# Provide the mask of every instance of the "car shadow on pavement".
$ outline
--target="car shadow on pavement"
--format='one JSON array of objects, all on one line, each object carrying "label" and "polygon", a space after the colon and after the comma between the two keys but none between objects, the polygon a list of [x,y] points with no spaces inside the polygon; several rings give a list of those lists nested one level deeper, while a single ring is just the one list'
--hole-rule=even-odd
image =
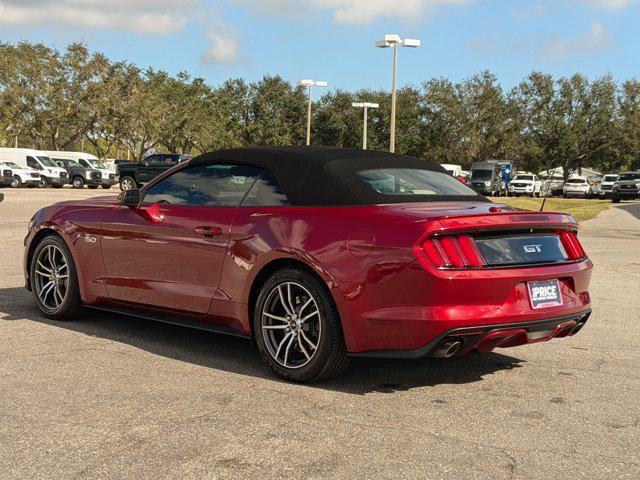
[{"label": "car shadow on pavement", "polygon": [[640,203],[634,203],[630,204],[620,204],[616,207],[626,211],[635,217],[635,218],[640,220]]},{"label": "car shadow on pavement", "polygon": [[[60,322],[47,319],[40,314],[32,303],[31,294],[22,288],[0,288],[0,322],[28,320],[90,336],[130,345],[157,355],[206,367],[264,379],[276,382],[283,382],[268,370],[248,340],[105,312],[89,311],[79,320],[70,322]],[[442,384],[463,384],[481,381],[487,375],[519,367],[522,360],[502,354],[493,353],[481,355],[470,354],[460,358],[446,359],[397,360],[354,358],[345,372],[337,378],[309,385],[311,387],[361,395],[374,392],[389,393]]]}]

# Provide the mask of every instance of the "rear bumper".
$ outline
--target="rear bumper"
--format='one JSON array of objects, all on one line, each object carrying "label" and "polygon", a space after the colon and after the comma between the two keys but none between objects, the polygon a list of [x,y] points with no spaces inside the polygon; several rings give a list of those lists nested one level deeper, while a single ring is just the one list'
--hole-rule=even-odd
[{"label": "rear bumper", "polygon": [[486,325],[467,326],[448,330],[424,345],[418,348],[410,350],[374,350],[348,354],[352,356],[361,357],[411,359],[426,357],[438,356],[438,352],[442,351],[442,346],[451,342],[461,342],[460,348],[454,353],[456,357],[475,350],[483,353],[498,348],[505,348],[548,341],[554,338],[561,338],[574,335],[583,327],[591,314],[590,308],[577,313],[533,321]]}]

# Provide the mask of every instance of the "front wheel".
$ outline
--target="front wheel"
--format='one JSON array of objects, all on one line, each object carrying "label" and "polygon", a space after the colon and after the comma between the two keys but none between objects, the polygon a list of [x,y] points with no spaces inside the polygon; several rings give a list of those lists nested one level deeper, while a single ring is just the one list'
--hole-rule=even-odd
[{"label": "front wheel", "polygon": [[94,190],[98,188],[98,185],[89,185],[88,188]]},{"label": "front wheel", "polygon": [[85,183],[83,178],[78,176],[73,178],[72,183],[73,188],[78,189],[82,189]]},{"label": "front wheel", "polygon": [[612,199],[612,203],[620,203],[620,197],[616,196],[613,196]]},{"label": "front wheel", "polygon": [[22,186],[22,182],[19,176],[15,175],[11,180],[10,185],[13,188],[19,188]]},{"label": "front wheel", "polygon": [[48,187],[49,183],[46,177],[41,176],[40,178],[39,185],[40,188],[44,188]]},{"label": "front wheel", "polygon": [[315,276],[302,270],[294,268],[287,268],[274,273],[262,287],[255,306],[253,318],[253,333],[257,347],[263,359],[276,374],[288,380],[298,382],[315,381],[332,377],[341,373],[348,364],[348,358],[339,316],[335,305],[326,285]]},{"label": "front wheel", "polygon": [[46,317],[57,320],[74,320],[81,312],[82,307],[76,270],[71,253],[64,241],[59,236],[51,235],[43,239],[37,246],[33,255],[30,267],[30,285],[37,307]]},{"label": "front wheel", "polygon": [[111,185],[103,184],[100,186],[104,189],[110,189],[111,187]]}]

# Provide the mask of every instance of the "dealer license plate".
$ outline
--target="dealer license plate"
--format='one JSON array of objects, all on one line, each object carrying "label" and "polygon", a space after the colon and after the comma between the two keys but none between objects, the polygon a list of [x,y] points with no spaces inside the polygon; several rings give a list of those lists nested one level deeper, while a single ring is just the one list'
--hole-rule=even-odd
[{"label": "dealer license plate", "polygon": [[530,302],[533,309],[547,308],[562,305],[562,299],[559,282],[556,278],[552,280],[527,282]]}]

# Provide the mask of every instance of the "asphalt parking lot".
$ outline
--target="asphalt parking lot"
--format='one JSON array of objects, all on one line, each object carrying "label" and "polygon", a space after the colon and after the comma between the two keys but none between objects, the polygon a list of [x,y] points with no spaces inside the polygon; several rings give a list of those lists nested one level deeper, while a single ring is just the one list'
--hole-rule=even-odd
[{"label": "asphalt parking lot", "polygon": [[429,359],[417,362],[356,359],[339,379],[315,385],[291,385],[272,376],[247,341],[109,314],[92,313],[74,323],[55,323],[39,316],[22,284],[22,243],[28,219],[39,207],[57,200],[98,195],[105,191],[39,190],[3,190],[6,196],[0,210],[0,478],[217,478],[280,477],[303,478],[517,478],[528,479],[577,478],[638,479],[640,466],[640,204],[623,203],[584,223],[580,238],[596,265],[591,289],[594,313],[586,327],[576,337],[446,361]]}]

